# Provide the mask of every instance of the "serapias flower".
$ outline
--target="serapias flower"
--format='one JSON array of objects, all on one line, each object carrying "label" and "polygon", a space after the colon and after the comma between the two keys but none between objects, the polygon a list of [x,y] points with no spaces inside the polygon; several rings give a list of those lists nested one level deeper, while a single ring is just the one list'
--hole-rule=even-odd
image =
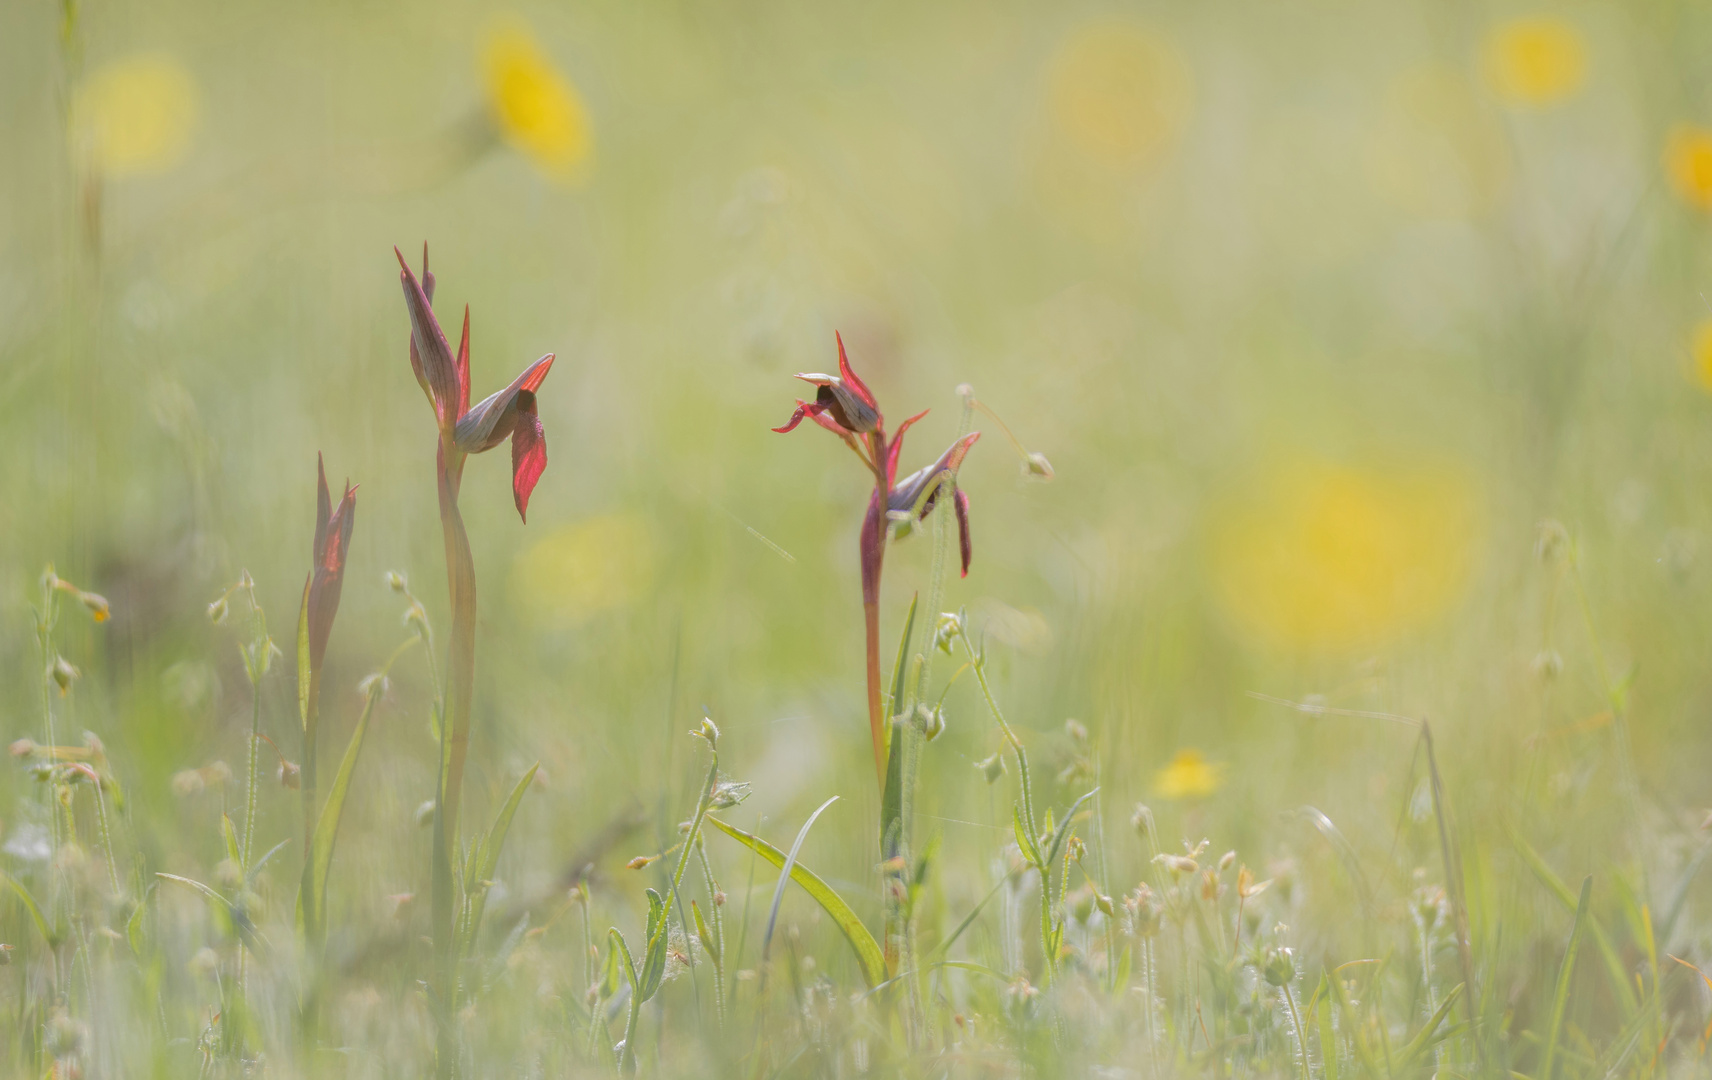
[{"label": "serapias flower", "polygon": [[312,569],[306,587],[304,599],[310,667],[316,674],[321,670],[332,625],[339,605],[345,562],[354,528],[355,500],[356,489],[346,481],[343,495],[336,509],[332,505],[322,459],[318,453],[318,493],[316,526],[312,550]]},{"label": "serapias flower", "polygon": [[888,437],[882,411],[872,392],[852,369],[840,334],[837,338],[839,374],[799,373],[797,377],[817,387],[814,401],[797,400],[795,410],[786,424],[772,430],[782,433],[793,431],[806,417],[841,438],[864,463],[875,482],[858,539],[866,633],[868,706],[876,767],[883,784],[885,773],[885,730],[880,681],[878,601],[885,546],[888,536],[902,536],[931,512],[950,484],[958,526],[962,574],[967,575],[972,553],[968,517],[968,497],[954,482],[962,461],[981,433],[973,432],[958,439],[933,464],[898,481],[897,472],[903,437],[907,429],[926,415],[926,410],[901,422],[895,435]]},{"label": "serapias flower", "polygon": [[431,306],[435,281],[428,268],[425,246],[423,278],[419,281],[395,247],[412,328],[410,356],[413,369],[435,413],[444,441],[462,454],[481,453],[509,439],[512,444],[514,500],[521,517],[526,521],[527,503],[547,463],[543,428],[537,410],[536,394],[556,356],[550,352],[533,363],[510,385],[470,408],[469,311],[465,309],[460,345],[455,356]]}]

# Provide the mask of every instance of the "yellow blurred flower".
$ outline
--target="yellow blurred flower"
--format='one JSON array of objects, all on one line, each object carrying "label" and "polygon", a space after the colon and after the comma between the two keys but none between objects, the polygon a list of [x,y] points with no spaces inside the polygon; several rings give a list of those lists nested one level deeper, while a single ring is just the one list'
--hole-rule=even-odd
[{"label": "yellow blurred flower", "polygon": [[487,94],[493,119],[503,139],[530,158],[549,177],[562,181],[579,178],[592,151],[592,134],[588,115],[578,92],[545,55],[526,26],[515,22],[503,25],[490,36],[483,57]]},{"label": "yellow blurred flower", "polygon": [[1052,59],[1048,75],[1048,104],[1051,118],[1075,148],[1094,161],[1115,168],[1144,168],[1175,140],[1187,118],[1192,97],[1189,68],[1169,41],[1139,26],[1116,20],[1104,20],[1079,27],[1063,42]]},{"label": "yellow blurred flower", "polygon": [[1172,800],[1198,799],[1212,795],[1222,784],[1223,764],[1208,762],[1197,749],[1185,748],[1180,750],[1167,765],[1155,774],[1155,788],[1160,797]]},{"label": "yellow blurred flower", "polygon": [[1301,460],[1275,469],[1246,502],[1227,511],[1215,527],[1209,556],[1215,585],[1229,614],[1242,627],[1270,645],[1287,649],[1334,650],[1369,644],[1427,621],[1450,605],[1462,591],[1471,569],[1476,508],[1470,483],[1459,473],[1447,470],[1384,471]]},{"label": "yellow blurred flower", "polygon": [[1540,107],[1556,104],[1574,95],[1586,80],[1587,50],[1584,38],[1574,26],[1564,21],[1545,17],[1515,19],[1499,24],[1488,35],[1484,50],[1484,68],[1489,85],[1503,99],[1516,104]]},{"label": "yellow blurred flower", "polygon": [[1663,156],[1663,164],[1669,182],[1680,198],[1697,209],[1712,210],[1712,130],[1692,125],[1677,125],[1668,135]]},{"label": "yellow blurred flower", "polygon": [[188,72],[172,58],[159,55],[137,55],[114,62],[92,74],[75,92],[70,112],[71,137],[92,166],[109,176],[162,172],[177,164],[186,151],[198,119],[199,103],[196,84]]},{"label": "yellow blurred flower", "polygon": [[1404,71],[1393,79],[1385,92],[1380,120],[1368,150],[1368,171],[1379,190],[1401,209],[1426,217],[1467,217],[1493,207],[1509,182],[1508,142],[1498,114],[1475,93],[1461,72],[1433,67],[1422,67]]},{"label": "yellow blurred flower", "polygon": [[647,524],[631,514],[607,514],[555,529],[529,548],[515,563],[509,582],[513,602],[536,622],[551,625],[573,625],[597,614],[617,609],[634,601],[653,585],[656,565],[656,544]]},{"label": "yellow blurred flower", "polygon": [[1702,389],[1712,394],[1712,317],[1699,323],[1694,332],[1691,347],[1691,376]]}]

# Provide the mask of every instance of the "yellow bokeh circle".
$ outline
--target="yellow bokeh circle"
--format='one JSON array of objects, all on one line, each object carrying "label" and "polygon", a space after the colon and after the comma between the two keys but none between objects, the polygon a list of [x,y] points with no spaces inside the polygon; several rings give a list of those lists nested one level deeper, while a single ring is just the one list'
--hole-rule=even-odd
[{"label": "yellow bokeh circle", "polygon": [[199,117],[199,97],[194,79],[175,59],[160,55],[137,55],[111,63],[92,74],[74,93],[70,114],[72,138],[91,165],[106,175],[144,174],[167,171],[181,160],[189,145]]}]

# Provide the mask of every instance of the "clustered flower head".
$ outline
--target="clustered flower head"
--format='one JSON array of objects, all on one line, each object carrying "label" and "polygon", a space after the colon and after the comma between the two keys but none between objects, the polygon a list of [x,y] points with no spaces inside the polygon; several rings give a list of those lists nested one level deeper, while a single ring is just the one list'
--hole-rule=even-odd
[{"label": "clustered flower head", "polygon": [[524,521],[529,498],[547,463],[544,434],[535,396],[556,358],[550,352],[528,366],[510,385],[470,407],[470,321],[466,305],[460,344],[455,356],[431,306],[435,280],[428,268],[426,246],[420,282],[396,248],[411,326],[410,359],[417,378],[433,408],[444,439],[464,454],[479,454],[509,440],[512,448],[514,502]]}]

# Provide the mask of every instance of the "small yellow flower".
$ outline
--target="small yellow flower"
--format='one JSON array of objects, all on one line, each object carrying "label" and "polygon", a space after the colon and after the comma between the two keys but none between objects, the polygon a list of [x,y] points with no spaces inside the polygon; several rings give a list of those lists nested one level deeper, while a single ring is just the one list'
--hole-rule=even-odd
[{"label": "small yellow flower", "polygon": [[187,149],[199,115],[197,86],[187,71],[169,56],[139,55],[114,62],[93,74],[75,91],[70,114],[72,137],[91,165],[107,176],[163,172],[178,164]]},{"label": "small yellow flower", "polygon": [[1167,765],[1155,775],[1155,787],[1160,797],[1172,800],[1198,799],[1212,795],[1222,784],[1223,764],[1208,762],[1198,750],[1191,748],[1180,749]]},{"label": "small yellow flower", "polygon": [[1538,107],[1553,105],[1568,99],[1580,89],[1586,77],[1587,51],[1584,38],[1573,25],[1551,18],[1537,17],[1516,19],[1499,24],[1488,34],[1484,51],[1484,66],[1488,83],[1499,97],[1514,104]]},{"label": "small yellow flower", "polygon": [[1223,605],[1238,625],[1270,645],[1292,651],[1330,651],[1369,646],[1433,619],[1460,595],[1471,571],[1476,510],[1470,482],[1454,470],[1352,467],[1304,459],[1275,467],[1241,504],[1228,510],[1215,527],[1210,553],[1211,568]]},{"label": "small yellow flower", "polygon": [[1191,79],[1186,65],[1170,42],[1147,29],[1124,22],[1103,20],[1080,27],[1057,49],[1048,74],[1048,104],[1052,120],[1078,151],[1102,165],[1122,169],[1143,167],[1151,163],[1178,135],[1189,113]]},{"label": "small yellow flower", "polygon": [[554,529],[529,548],[517,560],[509,582],[514,603],[537,622],[546,625],[575,625],[593,616],[631,604],[653,586],[658,561],[657,546],[648,525],[640,518],[630,514],[607,514]]},{"label": "small yellow flower", "polygon": [[489,38],[483,58],[487,93],[492,117],[503,139],[530,158],[549,177],[562,182],[580,178],[592,151],[592,134],[587,112],[578,91],[542,51],[525,25],[511,22],[497,29]]},{"label": "small yellow flower", "polygon": [[1708,393],[1712,393],[1712,317],[1700,322],[1694,331],[1691,356],[1692,366],[1691,375],[1699,386]]},{"label": "small yellow flower", "polygon": [[1712,130],[1692,125],[1677,125],[1668,135],[1663,156],[1663,164],[1669,182],[1680,198],[1697,209],[1712,210]]}]

